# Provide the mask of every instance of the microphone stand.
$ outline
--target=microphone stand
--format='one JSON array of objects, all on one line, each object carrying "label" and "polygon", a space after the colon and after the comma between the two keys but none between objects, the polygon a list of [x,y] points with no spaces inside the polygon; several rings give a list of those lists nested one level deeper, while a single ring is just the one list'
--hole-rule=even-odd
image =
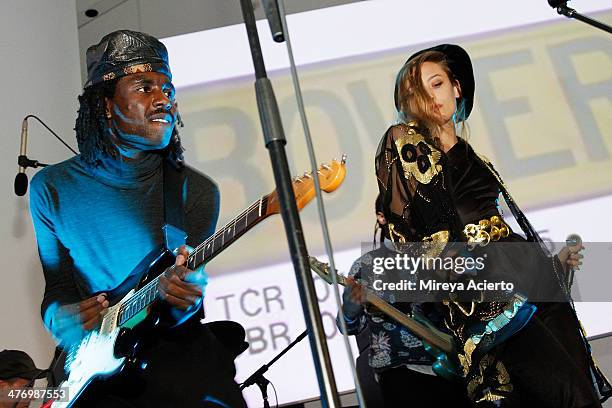
[{"label": "microphone stand", "polygon": [[[26,120],[29,118],[31,118],[35,119],[51,133],[57,139],[68,149],[75,155],[78,155],[78,152],[76,151],[70,146],[54,131],[45,123],[37,116],[32,114],[29,114],[23,119]],[[47,166],[40,163],[38,163],[38,166]]]},{"label": "microphone stand", "polygon": [[280,204],[280,211],[284,226],[299,291],[309,339],[323,407],[340,407],[340,401],[334,377],[323,325],[313,280],[310,269],[304,235],[296,204],[284,145],[286,141],[278,107],[271,83],[267,77],[260,44],[251,0],[240,0],[256,76],[255,87],[258,107],[266,148],[268,149]]},{"label": "microphone stand", "polygon": [[18,165],[25,168],[31,167],[32,168],[42,167],[46,167],[50,165],[48,164],[38,162],[40,161],[30,159],[25,155],[19,155],[18,158]]},{"label": "microphone stand", "polygon": [[[567,6],[567,1],[564,1],[556,7],[558,13],[565,16],[569,18],[573,18],[588,24],[592,26],[600,29],[608,33],[612,33],[612,27],[606,24],[590,18],[579,13],[574,9]],[[549,0],[550,4],[552,0]]]},{"label": "microphone stand", "polygon": [[276,356],[270,361],[262,366],[257,370],[242,383],[239,388],[241,391],[250,385],[257,384],[261,391],[264,404],[264,408],[269,408],[269,405],[267,393],[267,387],[270,382],[263,376],[274,363],[287,352],[304,338],[308,333],[306,329],[292,342]]},{"label": "microphone stand", "polygon": [[55,132],[38,117],[36,115],[28,114],[23,120],[20,153],[18,157],[18,165],[20,169],[15,179],[14,184],[15,194],[18,196],[22,196],[26,194],[28,186],[28,179],[25,170],[29,167],[33,168],[50,166],[49,165],[38,161],[29,159],[25,154],[27,146],[27,120],[30,118],[36,119],[41,124],[63,144],[67,148],[77,155],[78,153],[71,147]]}]

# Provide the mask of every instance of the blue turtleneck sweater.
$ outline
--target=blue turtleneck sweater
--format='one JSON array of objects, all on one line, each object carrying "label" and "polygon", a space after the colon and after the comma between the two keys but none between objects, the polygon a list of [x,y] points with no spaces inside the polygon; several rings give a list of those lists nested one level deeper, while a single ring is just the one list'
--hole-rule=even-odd
[{"label": "blue turtleneck sweater", "polygon": [[[58,306],[78,302],[100,292],[112,290],[127,278],[142,258],[164,243],[161,228],[163,224],[162,159],[157,153],[150,153],[138,160],[125,160],[108,158],[95,168],[86,165],[79,156],[41,170],[32,178],[30,194],[30,207],[46,284],[41,310],[45,325],[53,332],[52,311]],[[187,186],[185,206],[185,228],[188,235],[187,244],[195,246],[214,233],[219,211],[219,192],[215,183],[208,177],[191,168],[185,167]]]}]

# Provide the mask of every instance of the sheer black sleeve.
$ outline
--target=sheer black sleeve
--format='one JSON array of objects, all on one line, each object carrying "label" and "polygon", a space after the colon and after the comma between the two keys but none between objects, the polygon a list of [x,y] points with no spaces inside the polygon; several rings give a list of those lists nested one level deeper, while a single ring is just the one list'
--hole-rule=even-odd
[{"label": "sheer black sleeve", "polygon": [[414,121],[407,124],[396,125],[389,128],[382,138],[378,148],[375,160],[375,167],[380,194],[382,195],[383,205],[392,238],[401,242],[415,242],[420,241],[440,231],[450,231],[450,237],[454,235],[455,228],[450,195],[447,191],[444,170],[444,158],[442,153],[429,142],[425,135],[425,130],[418,127]]}]

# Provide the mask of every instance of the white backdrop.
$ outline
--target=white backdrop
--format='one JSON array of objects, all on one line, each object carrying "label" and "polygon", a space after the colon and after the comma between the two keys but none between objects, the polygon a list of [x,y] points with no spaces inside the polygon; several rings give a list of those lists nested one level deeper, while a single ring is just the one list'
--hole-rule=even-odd
[{"label": "white backdrop", "polygon": [[[77,96],[81,90],[78,53],[78,40],[74,0],[41,1],[37,0],[10,0],[2,3],[0,17],[0,55],[2,59],[0,69],[4,90],[0,115],[3,126],[0,142],[1,189],[0,212],[4,220],[0,226],[0,239],[2,243],[2,276],[0,280],[0,349],[22,349],[32,356],[39,367],[48,367],[54,344],[41,325],[40,308],[44,285],[28,208],[28,198],[15,196],[13,188],[20,139],[21,121],[29,113],[36,114],[70,144],[76,146],[73,129],[77,106]],[[30,119],[28,157],[47,163],[54,163],[70,157],[71,153],[57,142],[37,121]],[[29,169],[30,180],[34,170]]]}]

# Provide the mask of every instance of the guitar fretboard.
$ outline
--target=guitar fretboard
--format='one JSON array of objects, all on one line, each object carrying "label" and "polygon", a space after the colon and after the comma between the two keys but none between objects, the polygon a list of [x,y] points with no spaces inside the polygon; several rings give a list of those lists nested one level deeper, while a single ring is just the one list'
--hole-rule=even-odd
[{"label": "guitar fretboard", "polygon": [[[434,327],[423,323],[405,314],[375,294],[371,289],[365,288],[366,297],[366,301],[374,306],[391,318],[407,328],[420,338],[439,348],[445,352],[452,354],[456,353],[455,345],[452,339],[449,335],[438,330]],[[332,274],[336,275],[337,280],[340,285],[346,286],[347,282],[347,278],[333,271],[330,266],[317,260],[316,258],[310,257],[310,261],[311,269],[327,282],[331,284],[331,278]]]},{"label": "guitar fretboard", "polygon": [[187,261],[187,265],[189,269],[194,270],[204,263],[209,261],[215,257],[215,256],[267,216],[266,213],[268,201],[268,197],[266,196],[253,203],[250,207],[219,230],[196,248],[190,255]]},{"label": "guitar fretboard", "polygon": [[[211,260],[241,236],[261,221],[267,217],[268,196],[265,196],[255,202],[239,215],[194,249],[189,256],[186,263],[189,269],[194,270],[203,264]],[[159,275],[139,290],[121,306],[118,316],[118,325],[120,326],[146,308],[158,298],[158,291]]]}]

